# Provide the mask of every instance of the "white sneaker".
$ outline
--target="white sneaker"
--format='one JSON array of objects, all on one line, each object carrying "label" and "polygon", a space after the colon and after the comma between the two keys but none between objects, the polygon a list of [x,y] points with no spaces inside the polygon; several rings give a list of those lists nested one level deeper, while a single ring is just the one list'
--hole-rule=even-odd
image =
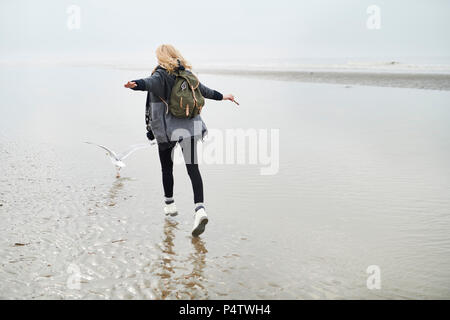
[{"label": "white sneaker", "polygon": [[165,215],[176,216],[178,213],[176,206],[174,202],[172,202],[172,203],[164,205],[164,209]]},{"label": "white sneaker", "polygon": [[194,224],[192,232],[192,237],[197,237],[204,232],[206,224],[208,223],[208,218],[206,212],[204,208],[201,208],[194,213]]}]

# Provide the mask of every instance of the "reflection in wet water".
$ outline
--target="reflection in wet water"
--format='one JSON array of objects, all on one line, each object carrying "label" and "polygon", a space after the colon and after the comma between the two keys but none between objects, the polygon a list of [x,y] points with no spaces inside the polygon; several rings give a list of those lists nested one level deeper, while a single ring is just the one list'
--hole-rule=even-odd
[{"label": "reflection in wet water", "polygon": [[[192,271],[189,273],[184,275],[183,281],[185,291],[181,291],[184,293],[191,299],[204,299],[209,298],[208,291],[204,283],[206,281],[204,275],[204,270],[206,266],[206,253],[208,252],[205,246],[204,240],[200,238],[192,237],[191,239],[192,247],[192,251],[188,257],[188,261],[192,267]],[[185,296],[180,298],[186,298]]]},{"label": "reflection in wet water", "polygon": [[206,257],[207,251],[204,240],[200,238],[191,238],[192,252],[188,254],[187,258],[183,259],[182,254],[175,251],[175,236],[178,229],[178,222],[170,218],[166,218],[163,228],[163,239],[159,246],[160,253],[157,264],[158,270],[153,274],[157,276],[158,282],[159,299],[193,299],[208,298],[208,291],[204,284],[205,278],[203,273],[206,266]]},{"label": "reflection in wet water", "polygon": [[132,179],[128,177],[119,177],[121,178],[117,178],[113,183],[108,193],[108,197],[110,201],[108,202],[108,206],[115,206],[116,204],[116,199],[121,190],[123,189],[125,180],[126,181],[131,181]]},{"label": "reflection in wet water", "polygon": [[164,237],[162,242],[160,246],[161,253],[159,261],[161,265],[161,270],[156,273],[160,281],[160,287],[161,294],[160,298],[165,299],[170,296],[173,292],[175,288],[173,281],[174,268],[173,265],[175,263],[174,240],[174,233],[177,228],[178,222],[166,218],[165,223],[163,229]]}]

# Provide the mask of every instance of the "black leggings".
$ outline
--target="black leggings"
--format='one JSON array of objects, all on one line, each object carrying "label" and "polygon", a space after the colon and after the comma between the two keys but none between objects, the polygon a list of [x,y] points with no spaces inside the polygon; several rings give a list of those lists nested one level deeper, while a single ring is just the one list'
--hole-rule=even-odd
[{"label": "black leggings", "polygon": [[[191,181],[194,195],[194,203],[203,202],[203,184],[197,161],[197,139],[191,138],[192,139],[180,141],[180,144],[186,165],[187,171]],[[177,143],[173,142],[168,145],[158,145],[159,154],[162,171],[162,177],[165,197],[169,198],[173,197],[173,188],[174,184],[173,171],[173,150]]]}]

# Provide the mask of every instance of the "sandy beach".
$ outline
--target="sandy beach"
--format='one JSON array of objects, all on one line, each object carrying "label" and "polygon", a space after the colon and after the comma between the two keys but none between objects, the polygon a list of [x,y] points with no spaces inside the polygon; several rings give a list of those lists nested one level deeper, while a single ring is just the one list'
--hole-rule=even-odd
[{"label": "sandy beach", "polygon": [[450,90],[450,74],[446,73],[429,73],[383,72],[351,71],[305,71],[253,70],[235,70],[205,68],[197,70],[200,74],[216,74],[238,76],[253,77],[261,79],[267,79],[293,81],[312,83],[323,83],[353,85],[360,85],[405,88],[442,90]]},{"label": "sandy beach", "polygon": [[[146,76],[150,70],[125,70],[117,68],[32,66],[25,68],[2,66],[0,77],[2,107],[0,121],[0,159],[2,171],[0,184],[0,298],[5,299],[184,299],[386,299],[438,299],[450,297],[450,218],[448,214],[450,181],[449,76],[392,77],[362,74],[334,77],[331,85],[327,73],[265,73],[231,74],[199,72],[201,81],[209,87],[235,94],[241,106],[208,100],[203,117],[209,129],[224,130],[232,128],[279,129],[280,137],[279,173],[263,177],[257,164],[204,164],[200,168],[204,178],[206,203],[210,219],[207,232],[198,239],[190,237],[193,209],[191,187],[183,165],[175,166],[175,196],[180,212],[176,218],[166,218],[162,211],[162,192],[159,160],[155,147],[138,151],[130,157],[120,179],[116,179],[114,170],[104,153],[82,141],[93,141],[120,150],[131,144],[145,142],[144,111],[145,94],[133,93],[122,88],[124,81]],[[368,290],[366,269],[377,264],[383,274],[382,290]],[[21,86],[8,86],[11,81],[19,82]]]}]

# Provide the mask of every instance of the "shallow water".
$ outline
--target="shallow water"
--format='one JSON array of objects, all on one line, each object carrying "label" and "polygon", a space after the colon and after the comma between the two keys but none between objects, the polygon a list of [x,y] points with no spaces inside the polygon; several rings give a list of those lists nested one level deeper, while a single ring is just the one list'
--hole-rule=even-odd
[{"label": "shallow water", "polygon": [[[209,129],[245,128],[280,129],[280,167],[277,175],[262,176],[258,165],[202,165],[206,203],[210,219],[206,233],[196,240],[190,237],[193,207],[191,187],[183,165],[175,166],[175,196],[180,214],[173,218],[165,218],[162,212],[162,190],[158,156],[154,148],[138,151],[129,158],[120,179],[116,179],[113,168],[104,153],[82,141],[102,143],[118,151],[131,144],[145,141],[143,116],[145,95],[121,88],[124,81],[147,75],[133,71],[89,68],[35,67],[25,69],[1,67],[0,159],[3,175],[0,179],[0,298],[169,299],[255,299],[450,298],[450,128],[450,92],[438,91],[303,83],[199,74],[203,83],[221,91],[235,93],[242,107],[238,109],[230,103],[209,101],[203,115]],[[378,265],[381,271],[381,290],[369,290],[366,285],[369,265]]]}]

